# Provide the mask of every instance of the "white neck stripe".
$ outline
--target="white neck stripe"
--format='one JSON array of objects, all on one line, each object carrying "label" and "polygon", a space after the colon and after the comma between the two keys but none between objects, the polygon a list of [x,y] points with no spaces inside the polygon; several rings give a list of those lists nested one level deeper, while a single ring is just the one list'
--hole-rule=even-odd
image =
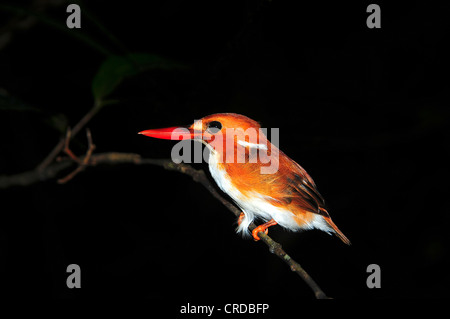
[{"label": "white neck stripe", "polygon": [[267,145],[263,144],[259,144],[251,143],[244,141],[239,140],[236,142],[242,146],[246,147],[247,146],[251,148],[254,148],[267,150]]}]

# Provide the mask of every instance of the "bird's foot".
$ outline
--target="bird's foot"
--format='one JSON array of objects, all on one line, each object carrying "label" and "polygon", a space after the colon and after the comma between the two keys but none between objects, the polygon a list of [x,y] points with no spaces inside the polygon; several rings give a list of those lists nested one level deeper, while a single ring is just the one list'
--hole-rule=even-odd
[{"label": "bird's foot", "polygon": [[272,226],[277,225],[277,222],[273,219],[268,222],[258,226],[252,231],[252,235],[255,241],[259,241],[260,239],[258,235],[259,232],[262,232],[266,234],[267,236],[268,232],[268,227]]},{"label": "bird's foot", "polygon": [[238,218],[238,225],[240,225],[245,217],[245,215],[242,211],[240,215]]},{"label": "bird's foot", "polygon": [[268,232],[268,229],[263,227],[263,225],[261,225],[257,226],[252,232],[252,235],[255,241],[259,241],[260,239],[258,235],[256,235],[260,232],[264,232],[267,236]]}]

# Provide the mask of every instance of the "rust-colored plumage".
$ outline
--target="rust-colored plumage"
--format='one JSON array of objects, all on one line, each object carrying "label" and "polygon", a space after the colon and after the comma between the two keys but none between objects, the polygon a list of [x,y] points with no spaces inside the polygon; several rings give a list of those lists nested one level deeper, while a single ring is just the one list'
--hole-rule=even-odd
[{"label": "rust-colored plumage", "polygon": [[[242,115],[230,113],[208,115],[191,125],[186,133],[172,137],[167,136],[162,138],[180,139],[193,138],[202,141],[211,151],[209,162],[210,171],[218,186],[233,199],[243,212],[239,221],[238,231],[247,234],[249,224],[256,218],[260,218],[267,222],[255,228],[251,235],[258,241],[258,231],[267,232],[268,227],[278,224],[293,231],[316,228],[329,233],[335,233],[346,245],[351,243],[332,221],[325,207],[325,202],[318,190],[314,181],[304,169],[275,146],[268,141],[257,122]],[[161,132],[172,132],[171,128],[160,130],[151,130],[140,132],[144,135],[161,138]],[[264,169],[274,168],[268,172],[264,173]]]}]

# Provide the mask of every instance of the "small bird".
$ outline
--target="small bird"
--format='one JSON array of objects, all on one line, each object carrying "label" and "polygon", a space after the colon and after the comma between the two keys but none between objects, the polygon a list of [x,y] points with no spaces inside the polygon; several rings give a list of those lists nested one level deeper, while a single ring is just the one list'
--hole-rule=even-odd
[{"label": "small bird", "polygon": [[[315,183],[308,173],[298,164],[286,155],[268,140],[258,122],[240,114],[230,113],[220,113],[207,116],[186,127],[173,127],[161,129],[152,129],[139,132],[141,134],[155,138],[177,140],[192,139],[203,142],[210,151],[209,164],[210,173],[220,189],[231,197],[242,211],[238,221],[237,232],[249,235],[248,227],[257,217],[265,222],[252,230],[252,235],[255,240],[260,240],[258,233],[263,232],[267,234],[269,226],[279,225],[291,231],[318,229],[330,234],[334,234],[349,246],[350,242],[332,221],[328,212],[325,207],[325,202],[318,190]],[[270,165],[276,168],[268,173],[263,171]]]}]

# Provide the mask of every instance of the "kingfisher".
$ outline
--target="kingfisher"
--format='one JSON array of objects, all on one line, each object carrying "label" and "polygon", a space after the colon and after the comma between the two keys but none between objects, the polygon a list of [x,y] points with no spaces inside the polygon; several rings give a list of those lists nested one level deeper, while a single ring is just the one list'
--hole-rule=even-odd
[{"label": "kingfisher", "polygon": [[245,236],[250,234],[248,227],[256,218],[265,222],[254,228],[251,234],[255,241],[260,241],[259,232],[268,233],[268,228],[277,225],[291,231],[318,229],[331,235],[334,234],[346,244],[350,245],[350,241],[338,228],[332,220],[326,208],[324,200],[311,176],[297,163],[286,155],[268,140],[259,123],[243,115],[232,113],[220,113],[206,116],[188,126],[145,130],[138,133],[155,138],[174,140],[192,139],[203,143],[210,151],[208,163],[210,174],[220,189],[229,196],[242,211],[238,219],[237,232]]}]

